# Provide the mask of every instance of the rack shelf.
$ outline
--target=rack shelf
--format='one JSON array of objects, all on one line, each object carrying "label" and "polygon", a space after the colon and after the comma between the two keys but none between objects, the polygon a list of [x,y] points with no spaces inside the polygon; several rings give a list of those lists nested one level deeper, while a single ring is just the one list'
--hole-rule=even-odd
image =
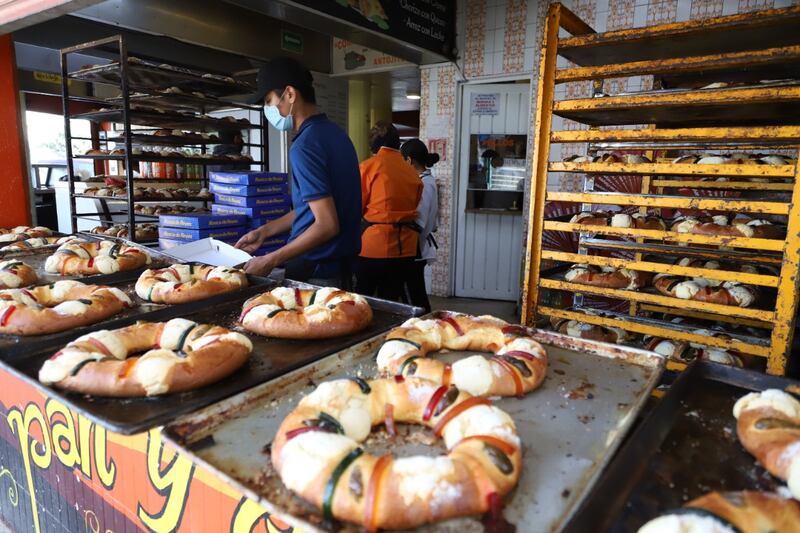
[{"label": "rack shelf", "polygon": [[[797,78],[800,64],[800,7],[597,34],[559,3],[549,8],[545,31],[535,125],[529,240],[522,307],[524,323],[533,324],[541,317],[578,321],[589,325],[621,329],[640,336],[659,337],[761,358],[768,373],[784,374],[791,349],[800,277],[800,170],[797,163],[800,144],[800,84],[796,81],[760,83],[766,73]],[[601,287],[569,281],[562,273],[575,263],[604,269],[625,269],[653,275],[667,275],[686,280],[702,278],[711,282],[749,285],[758,297],[751,305],[738,306],[667,296],[648,284],[639,290]],[[740,235],[683,233],[670,229],[679,215],[706,216],[731,213],[745,214],[786,226],[786,238],[759,238]],[[624,212],[661,216],[667,229],[642,229],[544,219],[544,204],[551,201],[571,203],[586,211],[615,208]],[[656,91],[558,100],[554,87],[559,83],[591,81],[597,93],[607,79],[654,74]],[[738,163],[740,156],[722,164],[665,163],[686,152],[766,153],[777,149],[795,158],[779,165]],[[585,143],[590,155],[619,150],[646,150],[647,163],[552,161],[551,146]],[[580,173],[586,178],[583,192],[547,191],[548,173]],[[544,250],[543,232],[562,232],[578,234],[577,250]],[[617,192],[594,190],[595,183],[606,176],[631,177],[624,192]],[[542,291],[573,294],[574,307],[562,310],[543,303]],[[557,130],[555,117],[573,120],[589,128]],[[733,86],[688,90],[700,82],[723,82]],[[565,69],[556,67],[559,55],[574,63]],[[684,257],[701,261],[689,264],[677,262]],[[760,269],[740,271],[744,265],[758,265]],[[679,369],[684,362],[672,361],[669,366]],[[557,267],[542,271],[543,262]],[[562,30],[573,36],[559,39]]]},{"label": "rack shelf", "polygon": [[800,34],[796,31],[800,20],[800,6],[764,11],[756,19],[752,12],[706,20],[698,20],[607,32],[602,34],[592,33],[581,34],[551,42],[558,45],[558,54],[579,66],[594,66],[627,63],[635,61],[660,60],[719,54],[729,54],[757,49],[781,48],[800,44]]},{"label": "rack shelf", "polygon": [[[208,202],[212,200],[207,197],[193,197],[189,198],[177,199],[160,198],[156,199],[140,198],[134,198],[134,203],[174,203],[197,202]],[[75,198],[82,198],[98,200],[103,200],[109,203],[128,203],[128,197],[101,196],[80,194],[75,194]]]},{"label": "rack shelf", "polygon": [[[208,117],[198,117],[165,112],[163,113],[134,110],[127,114],[130,124],[169,129],[186,129],[195,131],[214,132],[226,130],[258,129],[262,126],[252,124],[248,121],[232,121]],[[97,122],[124,122],[124,109],[115,109],[83,113],[72,115],[72,119],[82,119]]]},{"label": "rack shelf", "polygon": [[553,112],[558,116],[593,126],[637,124],[653,124],[660,127],[747,125],[780,125],[791,124],[800,112],[800,86],[745,87],[699,90],[656,91],[601,97],[566,100],[554,103]]},{"label": "rack shelf", "polygon": [[[196,146],[215,145],[220,143],[219,138],[205,139],[201,137],[186,137],[158,135],[136,134],[131,135],[131,143],[139,145],[162,146]],[[112,137],[107,137],[106,141],[121,144],[125,142],[125,138],[120,136]]]},{"label": "rack shelf", "polygon": [[[150,91],[154,89],[167,89],[171,87],[187,87],[187,91],[197,91],[219,96],[247,94],[252,92],[256,89],[250,84],[237,81],[230,77],[217,74],[203,74],[193,70],[166,64],[155,64],[148,61],[132,57],[127,57],[127,68],[128,78],[125,80],[131,88],[139,88]],[[116,85],[122,84],[124,78],[121,74],[120,61],[115,61],[105,65],[99,65],[73,72],[68,74],[68,78],[89,82]],[[67,52],[78,51],[76,47],[63,50]],[[227,82],[222,78],[230,78]]]},{"label": "rack shelf", "polygon": [[[155,94],[139,93],[130,95],[130,100],[133,104],[146,106],[150,106],[180,110],[199,110],[206,112],[231,108],[261,109],[259,107],[246,105],[230,101],[208,96],[200,96],[192,93],[156,92]],[[117,105],[122,105],[122,97],[108,99],[107,103],[111,103]]]},{"label": "rack shelf", "polygon": [[[155,136],[131,129],[133,124],[150,128],[204,132],[247,130],[263,130],[264,124],[260,112],[258,125],[244,119],[215,118],[204,114],[213,110],[232,109],[254,110],[258,107],[239,102],[237,96],[253,93],[253,86],[219,73],[203,73],[173,65],[159,64],[128,56],[128,46],[124,36],[118,35],[61,49],[63,111],[65,124],[72,230],[77,232],[77,219],[95,220],[103,224],[120,222],[113,217],[125,217],[130,235],[135,236],[137,221],[152,222],[158,216],[135,213],[135,203],[172,204],[201,201],[204,206],[210,201],[208,197],[139,199],[134,196],[134,185],[146,182],[152,184],[192,183],[202,186],[208,186],[207,166],[212,165],[257,165],[264,169],[266,162],[224,157],[163,156],[156,153],[134,153],[133,145],[174,146],[197,146],[204,155],[208,145],[218,144],[220,139],[198,135],[171,136]],[[76,192],[75,160],[95,161],[95,166],[104,161],[117,161],[122,164],[119,171],[125,176],[113,176],[126,182],[127,192],[125,197],[94,196]],[[95,148],[102,143],[114,142],[123,154],[78,155],[72,152],[71,118],[84,119],[99,123],[108,122],[122,124],[122,130],[103,139],[92,139]],[[202,178],[184,179],[145,178],[133,174],[139,162],[200,165],[203,170]],[[105,57],[116,56],[110,63],[82,69],[75,72],[67,72],[68,56],[89,50],[101,50]],[[106,98],[71,95],[69,81],[74,79],[94,84],[113,85],[119,90],[114,96]],[[76,212],[76,199],[101,200],[102,211],[97,212]],[[70,112],[70,102],[94,103],[100,110],[74,114]],[[248,144],[260,147],[262,155],[267,153],[264,135],[260,135],[261,144]],[[112,211],[107,204],[126,207],[121,210]],[[102,178],[88,183],[103,183]]]},{"label": "rack shelf", "polygon": [[[201,157],[179,156],[161,156],[157,154],[149,153],[142,153],[132,154],[130,158],[131,162],[156,162],[210,165],[253,164],[260,164],[263,162],[247,159],[233,159],[222,157]],[[83,154],[85,155],[74,155],[72,159],[105,160],[125,160],[125,154],[105,155]]]}]

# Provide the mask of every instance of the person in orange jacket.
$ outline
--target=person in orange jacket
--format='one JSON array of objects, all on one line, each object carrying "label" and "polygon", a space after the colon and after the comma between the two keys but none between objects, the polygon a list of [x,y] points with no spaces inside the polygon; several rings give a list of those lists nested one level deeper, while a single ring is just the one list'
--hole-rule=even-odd
[{"label": "person in orange jacket", "polygon": [[405,283],[414,272],[414,261],[418,251],[419,226],[415,223],[417,207],[421,198],[423,186],[415,170],[405,161],[400,152],[400,139],[396,128],[389,123],[380,121],[371,129],[369,137],[371,151],[374,155],[361,163],[362,213],[362,246],[356,269],[356,292],[391,300],[401,301]]}]

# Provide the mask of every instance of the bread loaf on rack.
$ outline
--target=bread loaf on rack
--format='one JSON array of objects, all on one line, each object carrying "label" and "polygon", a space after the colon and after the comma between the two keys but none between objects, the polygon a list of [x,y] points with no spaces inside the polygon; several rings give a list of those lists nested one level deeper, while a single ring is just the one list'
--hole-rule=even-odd
[{"label": "bread loaf on rack", "polygon": [[575,215],[571,218],[569,222],[575,224],[592,225],[613,227],[658,230],[666,230],[666,225],[661,218],[653,215],[646,215],[639,213],[630,214],[624,213],[614,213],[607,211],[595,211],[593,212],[582,212]]},{"label": "bread loaf on rack", "polygon": [[635,335],[621,328],[610,326],[601,326],[574,320],[551,317],[550,322],[553,331],[574,337],[614,344],[622,344],[630,342],[635,339]]},{"label": "bread loaf on rack", "polygon": [[742,307],[749,307],[759,298],[759,291],[755,287],[731,281],[727,281],[720,283],[701,278],[690,279],[685,277],[666,274],[657,274],[653,280],[653,285],[663,295],[682,299],[699,301],[717,304]]},{"label": "bread loaf on rack", "polygon": [[744,215],[738,214],[732,217],[724,215],[717,215],[710,217],[681,217],[672,222],[671,230],[679,233],[703,235],[709,235],[739,237],[773,239],[782,238],[785,234],[785,228],[780,227],[765,219],[754,219]]},{"label": "bread loaf on rack", "polygon": [[635,290],[646,286],[650,278],[650,274],[645,272],[641,272],[623,268],[605,267],[598,267],[593,265],[581,264],[575,264],[565,273],[565,280],[569,282],[607,288]]}]

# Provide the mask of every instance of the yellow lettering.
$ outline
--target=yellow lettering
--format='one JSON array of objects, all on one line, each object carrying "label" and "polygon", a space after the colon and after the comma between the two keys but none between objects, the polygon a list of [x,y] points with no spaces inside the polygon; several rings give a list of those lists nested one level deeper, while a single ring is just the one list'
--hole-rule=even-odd
[{"label": "yellow lettering", "polygon": [[85,477],[91,479],[92,473],[90,455],[91,450],[90,445],[90,440],[93,424],[86,418],[78,414],[79,439],[80,447],[80,461],[81,471]]},{"label": "yellow lettering", "polygon": [[265,528],[268,533],[290,533],[296,530],[279,520],[272,517],[266,509],[256,502],[243,496],[234,512],[231,533],[252,533],[263,519]]},{"label": "yellow lettering", "polygon": [[[26,480],[30,497],[34,529],[37,533],[41,532],[39,521],[35,487],[33,480],[31,461],[42,469],[46,469],[50,466],[52,459],[52,451],[50,447],[50,441],[49,430],[44,415],[36,404],[30,403],[25,408],[24,414],[16,407],[10,409],[6,418],[12,432],[18,436],[26,476]],[[30,437],[30,428],[34,422],[39,424],[42,432],[41,453],[37,449],[37,442]]]},{"label": "yellow lettering", "polygon": [[105,427],[94,425],[94,433],[95,435],[94,446],[96,469],[100,480],[104,487],[108,489],[112,489],[114,485],[116,474],[116,465],[112,458],[107,458],[107,433]]},{"label": "yellow lettering", "polygon": [[[64,466],[71,469],[81,464],[74,424],[72,414],[66,406],[56,400],[48,399],[45,405],[45,411],[51,427],[51,431],[54,450],[57,457]],[[63,421],[56,415],[62,415]],[[68,445],[65,450],[64,444]]]},{"label": "yellow lettering", "polygon": [[172,532],[178,528],[186,505],[194,469],[194,463],[176,453],[162,471],[161,465],[163,450],[159,430],[153,429],[148,433],[147,448],[147,468],[149,480],[158,493],[166,498],[163,506],[157,513],[148,513],[140,503],[138,507],[138,516],[144,525],[152,531],[164,532],[168,531]]}]

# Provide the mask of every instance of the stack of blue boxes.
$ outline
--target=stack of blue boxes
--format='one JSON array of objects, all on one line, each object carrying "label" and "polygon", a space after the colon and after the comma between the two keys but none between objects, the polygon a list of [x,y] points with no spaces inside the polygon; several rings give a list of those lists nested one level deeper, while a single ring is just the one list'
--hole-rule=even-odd
[{"label": "stack of blue boxes", "polygon": [[161,249],[167,249],[184,244],[206,238],[212,238],[232,244],[248,231],[248,220],[246,216],[240,215],[187,214],[183,215],[159,215],[159,244]]},{"label": "stack of blue boxes", "polygon": [[[288,176],[284,173],[279,173],[244,171],[233,171],[229,172],[211,172],[210,177],[210,190],[214,195],[215,199],[212,205],[212,215],[232,216],[242,216],[246,218],[247,231],[257,228],[269,221],[276,219],[289,212],[291,204],[288,188]],[[282,235],[267,240],[259,250],[253,253],[254,256],[263,255],[283,246],[289,235]]]}]

